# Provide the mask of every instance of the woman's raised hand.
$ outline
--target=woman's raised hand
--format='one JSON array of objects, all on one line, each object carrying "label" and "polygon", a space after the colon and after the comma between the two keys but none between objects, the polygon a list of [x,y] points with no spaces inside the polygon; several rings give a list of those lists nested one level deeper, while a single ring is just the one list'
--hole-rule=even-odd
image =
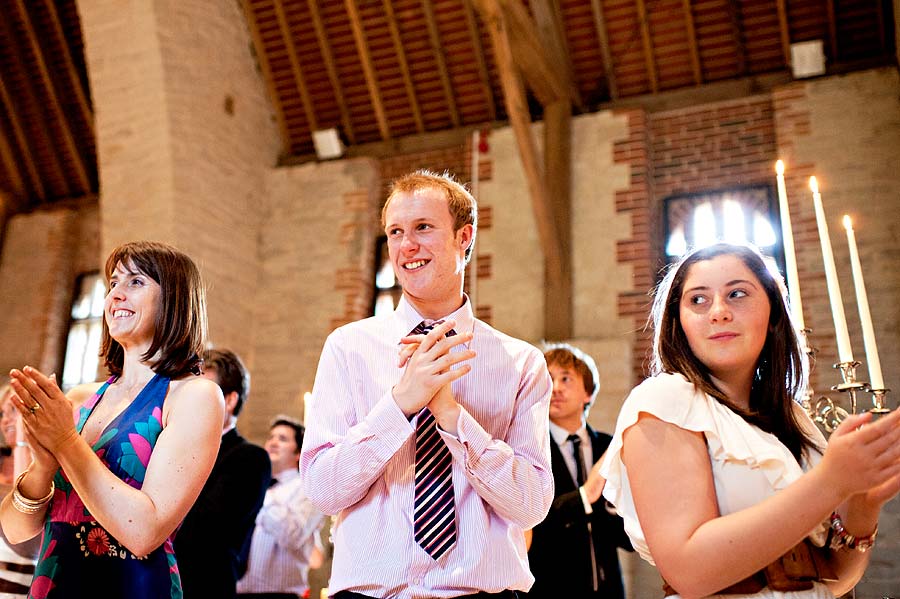
[{"label": "woman's raised hand", "polygon": [[821,464],[827,473],[836,490],[840,492],[843,499],[864,492],[873,506],[880,506],[900,491],[900,411],[896,410],[872,422],[872,414],[866,413],[848,416],[832,434]]},{"label": "woman's raised hand", "polygon": [[25,429],[33,444],[41,446],[54,455],[64,446],[78,436],[74,426],[72,404],[58,386],[54,375],[48,377],[33,367],[27,366],[23,369],[10,371],[11,383],[16,396],[15,405],[22,415]]}]

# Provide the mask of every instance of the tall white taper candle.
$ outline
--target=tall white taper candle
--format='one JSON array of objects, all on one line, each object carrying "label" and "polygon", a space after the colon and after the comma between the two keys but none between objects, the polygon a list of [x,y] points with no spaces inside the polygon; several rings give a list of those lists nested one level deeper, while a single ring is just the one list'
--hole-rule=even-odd
[{"label": "tall white taper candle", "polygon": [[871,389],[884,389],[884,384],[871,315],[861,267],[855,235],[849,215],[845,215],[843,221],[847,234],[852,271],[860,319],[862,328],[866,357],[869,373],[869,381]]},{"label": "tall white taper candle", "polygon": [[802,331],[805,327],[799,284],[799,280],[789,207],[784,176],[784,164],[782,160],[778,160],[776,164],[777,186],[779,202],[783,245],[785,257],[786,275],[790,305],[793,319],[796,327]]},{"label": "tall white taper candle", "polygon": [[842,300],[839,282],[837,274],[824,210],[816,179],[813,175],[808,182],[813,195],[813,199],[823,257],[827,285],[836,335],[839,359],[841,363],[853,362],[852,350]]}]

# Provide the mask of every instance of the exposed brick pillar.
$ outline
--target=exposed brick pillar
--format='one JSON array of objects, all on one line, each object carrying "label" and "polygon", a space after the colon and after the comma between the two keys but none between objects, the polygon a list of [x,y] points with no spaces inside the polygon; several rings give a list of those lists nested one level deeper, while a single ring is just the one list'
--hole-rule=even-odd
[{"label": "exposed brick pillar", "polygon": [[630,184],[628,188],[616,192],[616,212],[630,214],[632,221],[632,233],[629,239],[618,241],[616,249],[618,262],[629,265],[633,268],[632,290],[619,294],[618,312],[621,317],[631,318],[634,324],[635,335],[633,348],[632,379],[635,384],[647,375],[646,369],[652,338],[650,331],[643,331],[651,301],[648,291],[653,284],[656,260],[655,241],[656,230],[652,199],[652,166],[648,116],[643,110],[635,109],[618,113],[628,118],[628,137],[614,144],[614,162],[630,166]]},{"label": "exposed brick pillar", "polygon": [[96,119],[100,188],[102,255],[123,242],[138,239],[154,239],[173,243],[199,262],[208,287],[211,341],[232,347],[252,363],[252,320],[259,259],[257,246],[261,213],[264,209],[264,174],[275,164],[280,143],[263,84],[250,50],[250,37],[239,3],[192,0],[123,3],[112,0],[78,2]]}]

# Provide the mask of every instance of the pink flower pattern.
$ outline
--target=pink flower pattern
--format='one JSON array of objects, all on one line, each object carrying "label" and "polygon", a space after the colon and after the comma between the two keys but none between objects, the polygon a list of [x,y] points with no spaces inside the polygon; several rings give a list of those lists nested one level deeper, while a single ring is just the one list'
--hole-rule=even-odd
[{"label": "pink flower pattern", "polygon": [[[102,585],[107,570],[117,579],[135,581],[133,588],[119,588],[113,593],[120,595],[173,599],[182,597],[178,568],[172,548],[171,538],[147,556],[136,557],[95,521],[63,471],[59,470],[54,479],[56,488],[45,524],[43,543],[29,595],[30,599],[68,599],[93,595],[96,585]],[[157,439],[162,430],[162,406],[168,391],[169,379],[156,375],[120,416],[113,421],[92,442],[95,453],[114,474],[133,487],[140,489]],[[111,378],[82,408],[75,423],[79,433],[108,386],[116,378]]]}]

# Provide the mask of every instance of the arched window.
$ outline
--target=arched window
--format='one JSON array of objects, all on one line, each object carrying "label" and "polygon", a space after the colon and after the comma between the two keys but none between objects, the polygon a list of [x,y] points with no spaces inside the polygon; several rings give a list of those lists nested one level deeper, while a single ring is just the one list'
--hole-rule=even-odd
[{"label": "arched window", "polygon": [[775,257],[779,265],[783,262],[778,215],[773,209],[772,188],[766,185],[739,188],[670,197],[665,199],[665,217],[666,235],[664,251],[667,263],[675,262],[687,249],[709,245],[718,241],[747,242],[754,244],[766,255]]},{"label": "arched window", "polygon": [[65,391],[78,384],[96,381],[99,364],[99,351],[101,339],[104,301],[106,289],[103,279],[98,271],[79,275],[76,285],[76,291],[71,311],[71,317],[64,361],[62,387]]}]

